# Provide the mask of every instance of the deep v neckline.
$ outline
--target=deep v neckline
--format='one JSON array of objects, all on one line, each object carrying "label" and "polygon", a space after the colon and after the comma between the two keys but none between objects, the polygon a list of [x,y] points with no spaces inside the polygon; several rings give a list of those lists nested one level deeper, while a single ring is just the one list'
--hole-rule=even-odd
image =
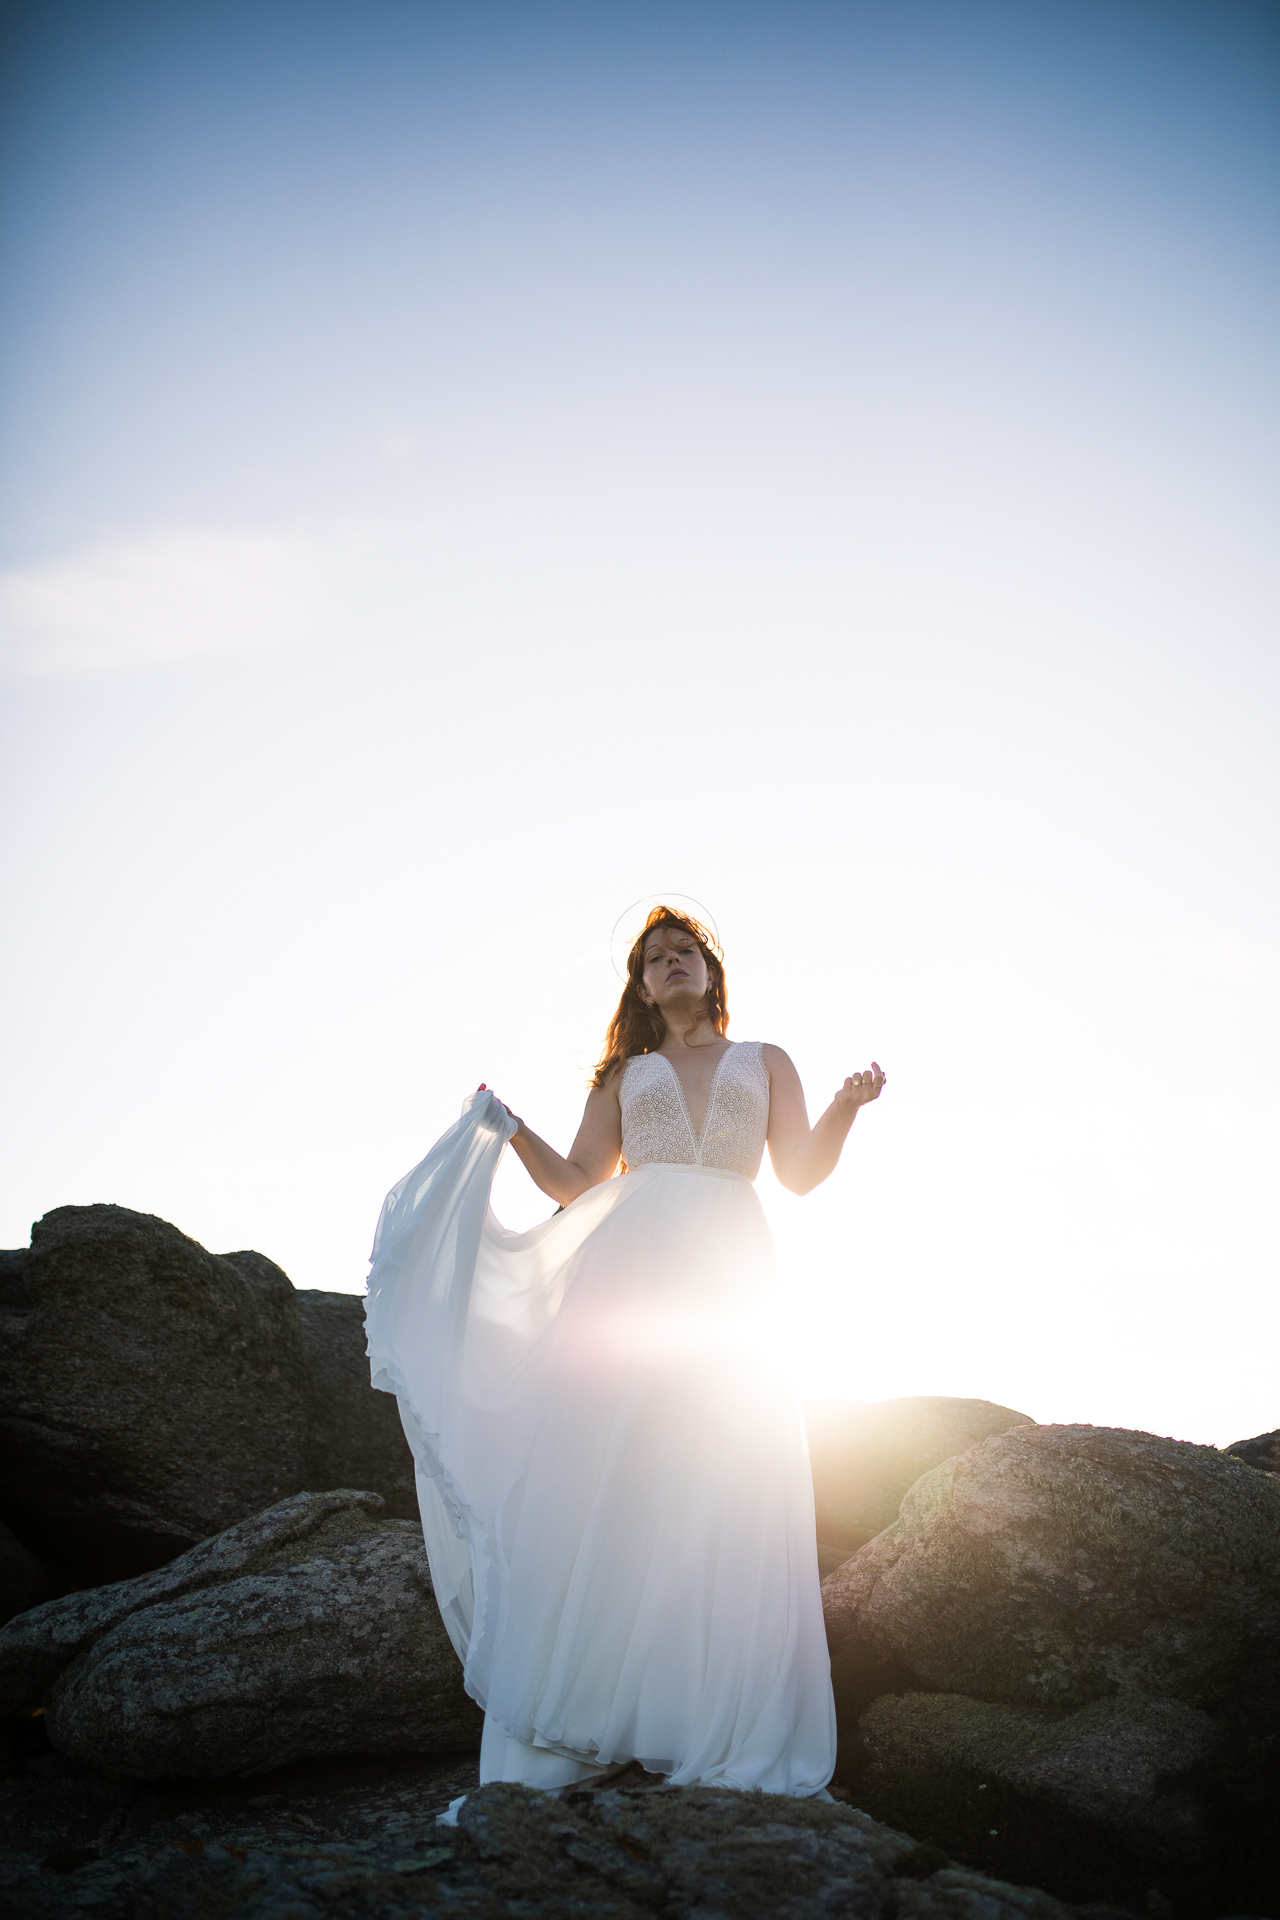
[{"label": "deep v neckline", "polygon": [[729,1041],[717,1062],[708,1094],[701,1127],[695,1131],[682,1082],[670,1058],[659,1051],[655,1056],[664,1061],[675,1082],[682,1110],[698,1162],[701,1163],[702,1143],[714,1103],[721,1071],[730,1051],[736,1043]]}]

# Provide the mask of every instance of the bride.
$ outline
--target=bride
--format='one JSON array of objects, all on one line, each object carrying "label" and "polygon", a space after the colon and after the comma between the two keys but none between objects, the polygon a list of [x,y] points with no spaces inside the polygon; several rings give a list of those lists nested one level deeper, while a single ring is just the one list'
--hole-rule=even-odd
[{"label": "bride", "polygon": [[[835,1766],[835,1723],[820,1597],[806,1433],[800,1399],[773,1360],[768,1318],[775,1306],[773,1243],[753,1186],[766,1142],[780,1183],[803,1195],[832,1173],[856,1114],[885,1084],[878,1065],[849,1077],[811,1129],[796,1068],[776,1045],[730,1042],[724,969],[712,936],[695,919],[657,906],[628,956],[626,982],[570,1153],[562,1157],[483,1086],[425,1160],[388,1195],[376,1234],[366,1313],[373,1385],[394,1393],[415,1458],[423,1529],[437,1598],[471,1694],[485,1710],[479,1777],[558,1788],[632,1759],[677,1784],[713,1784],[806,1796],[822,1792]],[[560,1212],[524,1234],[506,1231],[488,1209],[492,1176],[506,1141]]]}]

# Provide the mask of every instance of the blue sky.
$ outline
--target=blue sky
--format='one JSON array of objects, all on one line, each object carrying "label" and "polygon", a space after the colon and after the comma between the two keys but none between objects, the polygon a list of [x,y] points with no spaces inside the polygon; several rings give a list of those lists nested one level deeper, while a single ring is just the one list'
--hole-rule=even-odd
[{"label": "blue sky", "polygon": [[[670,886],[709,902],[728,945],[735,1033],[788,1046],[816,1105],[874,1052],[892,1077],[835,1180],[803,1206],[763,1185],[795,1304],[797,1354],[813,1391],[986,1393],[1044,1418],[1089,1418],[1224,1442],[1277,1421],[1267,1347],[1277,1299],[1276,521],[1278,24],[1272,8],[1223,5],[417,6],[33,6],[10,14],[1,188],[0,546],[7,1084],[1,1240],[15,1246],[48,1206],[102,1198],[162,1213],[214,1248],[259,1245],[304,1285],[359,1287],[378,1201],[483,1078],[563,1145],[613,990],[607,933],[636,896]],[[504,1166],[497,1204],[516,1223],[541,1205]]]}]

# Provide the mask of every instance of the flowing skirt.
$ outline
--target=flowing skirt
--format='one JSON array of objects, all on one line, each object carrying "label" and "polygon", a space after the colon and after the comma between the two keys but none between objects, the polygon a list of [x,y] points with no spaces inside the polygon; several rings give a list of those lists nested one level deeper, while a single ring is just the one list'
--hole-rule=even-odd
[{"label": "flowing skirt", "polygon": [[650,1164],[592,1188],[550,1220],[521,1235],[504,1230],[488,1207],[493,1170],[514,1124],[486,1092],[387,1199],[375,1243],[366,1314],[373,1385],[395,1393],[416,1462],[423,1527],[440,1611],[463,1663],[466,1689],[486,1710],[481,1776],[555,1785],[629,1758],[682,1784],[716,1784],[805,1795],[821,1792],[835,1765],[835,1724],[819,1587],[807,1441],[800,1398],[773,1362],[774,1264],[771,1236],[752,1185],[736,1174],[684,1165]]}]

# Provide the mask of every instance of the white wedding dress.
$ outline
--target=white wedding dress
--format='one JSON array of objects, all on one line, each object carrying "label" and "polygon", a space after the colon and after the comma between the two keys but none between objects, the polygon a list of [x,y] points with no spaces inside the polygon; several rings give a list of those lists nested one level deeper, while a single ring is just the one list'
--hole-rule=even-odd
[{"label": "white wedding dress", "polygon": [[695,1135],[675,1069],[658,1053],[629,1059],[620,1084],[626,1174],[599,1183],[543,1224],[519,1235],[502,1228],[488,1207],[493,1170],[515,1124],[492,1094],[478,1093],[424,1161],[389,1194],[377,1229],[366,1314],[373,1385],[396,1394],[416,1463],[422,1522],[437,1599],[471,1694],[485,1710],[480,1777],[558,1787],[630,1758],[673,1780],[813,1796],[825,1787],[835,1764],[835,1722],[819,1587],[807,1438],[798,1394],[776,1367],[769,1323],[776,1310],[773,1243],[753,1186],[767,1134],[769,1083],[758,1043],[732,1044],[720,1058],[701,1134]]}]

